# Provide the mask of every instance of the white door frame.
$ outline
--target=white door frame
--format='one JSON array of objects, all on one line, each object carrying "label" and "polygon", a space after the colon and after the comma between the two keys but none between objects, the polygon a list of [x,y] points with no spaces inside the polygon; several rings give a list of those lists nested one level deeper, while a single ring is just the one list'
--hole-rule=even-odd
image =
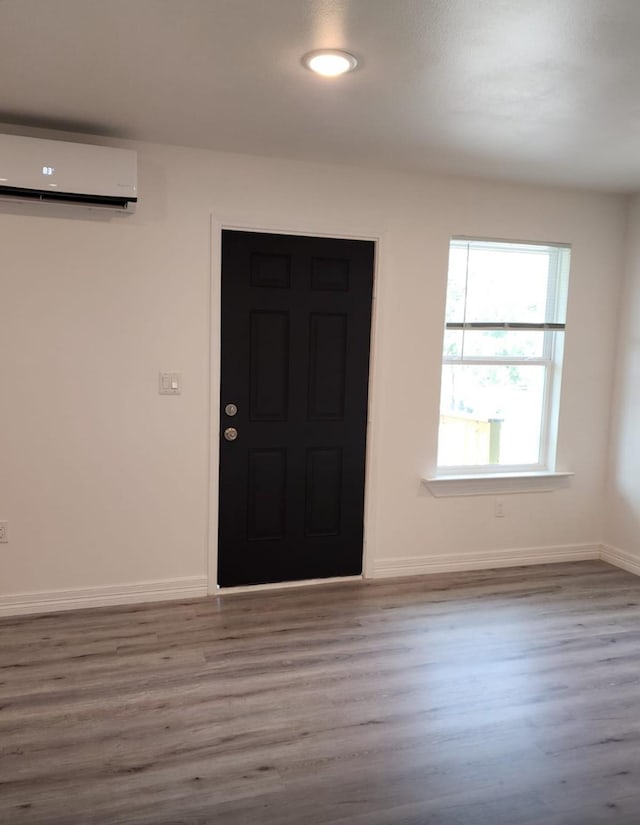
[{"label": "white door frame", "polygon": [[[219,413],[221,368],[221,232],[226,229],[253,232],[373,241],[375,245],[373,298],[371,328],[367,440],[365,466],[365,491],[363,557],[363,578],[372,578],[374,561],[377,555],[376,534],[376,518],[377,462],[379,433],[380,383],[379,379],[380,365],[382,313],[381,308],[384,237],[383,232],[345,226],[309,224],[287,220],[284,224],[264,223],[259,220],[227,220],[211,215],[210,314],[210,369],[208,522],[207,548],[208,592],[213,595],[219,591],[217,579],[218,541],[219,441],[220,417]],[[267,586],[289,586],[300,583],[293,582]],[[335,579],[313,580],[331,583]]]}]

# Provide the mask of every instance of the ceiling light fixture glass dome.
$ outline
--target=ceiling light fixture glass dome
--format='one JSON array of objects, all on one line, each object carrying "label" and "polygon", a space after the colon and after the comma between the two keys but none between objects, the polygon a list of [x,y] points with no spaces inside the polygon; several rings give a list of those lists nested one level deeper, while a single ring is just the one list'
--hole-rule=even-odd
[{"label": "ceiling light fixture glass dome", "polygon": [[352,54],[339,50],[315,50],[304,55],[302,59],[303,64],[312,71],[323,76],[330,77],[335,77],[351,71],[356,68],[358,61]]}]

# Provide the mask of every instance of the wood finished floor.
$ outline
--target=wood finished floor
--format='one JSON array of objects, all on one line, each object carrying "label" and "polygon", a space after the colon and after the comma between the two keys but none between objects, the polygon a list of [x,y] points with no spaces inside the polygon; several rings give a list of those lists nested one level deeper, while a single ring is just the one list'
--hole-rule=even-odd
[{"label": "wood finished floor", "polygon": [[599,561],[364,583],[334,584],[313,588],[0,620],[0,822],[4,825],[350,825],[588,825],[595,823],[640,823],[640,579]]}]

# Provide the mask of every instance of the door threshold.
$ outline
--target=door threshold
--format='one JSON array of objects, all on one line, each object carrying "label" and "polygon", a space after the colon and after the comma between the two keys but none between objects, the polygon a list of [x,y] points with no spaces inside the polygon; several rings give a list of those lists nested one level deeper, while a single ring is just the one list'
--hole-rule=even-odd
[{"label": "door threshold", "polygon": [[231,587],[223,587],[217,586],[216,594],[227,595],[235,593],[245,593],[305,587],[318,585],[362,581],[363,575],[355,575],[357,576],[334,577],[310,579],[295,581],[291,581]]}]

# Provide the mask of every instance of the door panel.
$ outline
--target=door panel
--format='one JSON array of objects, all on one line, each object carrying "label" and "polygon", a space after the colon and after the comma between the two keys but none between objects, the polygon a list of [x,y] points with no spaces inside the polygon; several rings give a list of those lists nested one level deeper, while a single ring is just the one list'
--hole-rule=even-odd
[{"label": "door panel", "polygon": [[250,315],[250,367],[249,371],[250,391],[250,420],[255,421],[286,421],[288,416],[289,344],[290,339],[289,312],[255,311]]},{"label": "door panel", "polygon": [[345,388],[347,357],[346,347],[347,341],[347,326],[348,322],[346,314],[326,314],[312,313],[310,317],[309,366],[308,386],[309,390],[308,416],[310,421],[331,420],[342,420],[344,416]]},{"label": "door panel", "polygon": [[307,452],[305,535],[309,537],[318,536],[336,536],[340,534],[341,520],[342,476],[342,449],[338,447],[324,447],[320,448],[309,448]]},{"label": "door panel", "polygon": [[[219,554],[218,583],[225,586],[360,574],[362,567],[362,548],[368,376],[374,246],[372,242],[226,231],[222,238],[222,328]],[[236,440],[226,440],[224,431],[231,427],[237,430]],[[238,409],[233,416],[224,411],[230,403]]]},{"label": "door panel", "polygon": [[283,449],[249,449],[249,455],[247,503],[248,527],[248,541],[265,540],[281,540],[285,538],[286,510],[286,481],[287,451]]}]

